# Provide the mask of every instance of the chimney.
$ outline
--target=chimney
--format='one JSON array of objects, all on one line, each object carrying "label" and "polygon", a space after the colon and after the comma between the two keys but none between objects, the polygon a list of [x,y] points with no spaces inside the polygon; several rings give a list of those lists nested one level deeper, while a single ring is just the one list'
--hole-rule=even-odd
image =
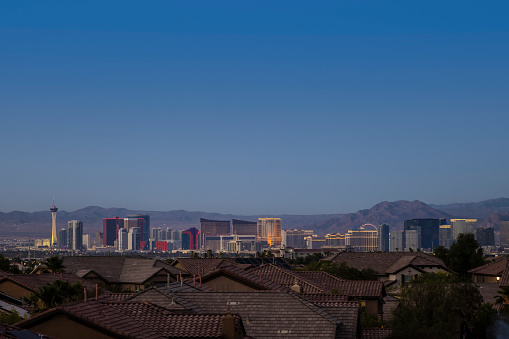
[{"label": "chimney", "polygon": [[295,292],[300,294],[301,292],[301,287],[302,286],[298,285],[297,279],[295,279],[294,285],[291,286],[291,290]]},{"label": "chimney", "polygon": [[98,300],[98,284],[95,284],[96,290],[96,300]]},{"label": "chimney", "polygon": [[222,319],[222,330],[223,338],[228,339],[236,339],[235,323],[235,319],[231,314],[229,305],[228,307],[227,313]]},{"label": "chimney", "polygon": [[84,301],[86,304],[87,300],[87,291],[85,287],[84,289]]}]

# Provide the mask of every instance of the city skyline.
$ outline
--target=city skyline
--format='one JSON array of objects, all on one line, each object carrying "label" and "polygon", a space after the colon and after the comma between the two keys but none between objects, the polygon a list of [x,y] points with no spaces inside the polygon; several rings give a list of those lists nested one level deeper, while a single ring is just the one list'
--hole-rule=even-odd
[{"label": "city skyline", "polygon": [[505,126],[509,123],[507,88],[509,23],[504,17],[508,3],[475,6],[462,3],[347,2],[235,3],[123,3],[122,7],[94,1],[80,4],[61,2],[49,4],[30,1],[6,4],[0,14],[0,32],[2,75],[0,109],[5,127],[0,136],[2,155],[0,211],[47,211],[54,195],[60,210],[73,211],[90,205],[164,211],[181,209],[243,215],[349,213],[372,206],[381,201],[414,200],[437,204],[470,202],[509,196],[509,158],[502,156],[509,139]]}]

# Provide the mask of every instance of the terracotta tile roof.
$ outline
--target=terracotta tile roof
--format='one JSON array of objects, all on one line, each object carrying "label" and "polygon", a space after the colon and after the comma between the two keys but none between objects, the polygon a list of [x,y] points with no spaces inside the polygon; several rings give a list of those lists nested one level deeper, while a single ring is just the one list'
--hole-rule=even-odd
[{"label": "terracotta tile roof", "polygon": [[299,276],[297,272],[288,270],[275,266],[271,264],[267,264],[251,270],[251,271],[257,275],[261,275],[262,279],[271,281],[277,284],[285,287],[290,288],[297,282],[301,289],[302,293],[309,294],[324,293],[328,293],[332,292],[332,290],[320,285],[315,282],[308,279],[304,277]]},{"label": "terracotta tile roof", "polygon": [[174,267],[159,260],[141,257],[105,256],[76,256],[74,257],[64,257],[64,264],[66,271],[74,274],[83,276],[92,271],[109,283],[130,283],[141,284],[162,270],[167,272],[174,276],[178,275],[181,271]]},{"label": "terracotta tile roof", "polygon": [[341,331],[341,322],[322,309],[308,302],[303,298],[292,292],[279,292],[258,291],[254,292],[176,292],[178,296],[201,308],[205,312],[225,312],[229,306],[232,312],[240,315],[247,335],[256,338],[286,337],[297,338],[318,338],[322,337],[335,338],[338,331]]},{"label": "terracotta tile roof", "polygon": [[62,280],[68,282],[72,284],[78,282],[80,282],[87,290],[95,292],[95,285],[86,280],[79,277],[73,274],[65,273],[54,274],[50,273],[44,273],[42,274],[15,274],[7,275],[0,277],[0,282],[7,280],[13,281],[26,288],[35,292],[40,288],[48,284],[51,284],[58,280]]},{"label": "terracotta tile roof", "polygon": [[[180,297],[174,293],[175,291],[167,287],[151,287],[133,295],[125,301],[132,302],[148,302],[165,308],[178,313],[193,313],[191,312],[205,313],[198,306],[191,304],[186,300]],[[197,290],[181,290],[179,291],[192,292],[197,292]]]},{"label": "terracotta tile roof", "polygon": [[[238,265],[233,258],[178,258],[171,264],[174,266],[180,264],[184,267],[186,271],[192,275],[206,274],[225,266]],[[247,268],[252,265],[242,265],[242,268]]]},{"label": "terracotta tile roof", "polygon": [[497,276],[502,276],[502,273],[506,270],[509,260],[509,256],[503,256],[498,258],[486,264],[472,269],[467,272],[469,273],[478,275]]},{"label": "terracotta tile roof", "polygon": [[[302,287],[302,293],[308,294],[325,293],[333,293],[333,292],[351,297],[368,298],[376,299],[385,297],[385,287],[381,281],[357,281],[340,279],[330,275],[315,275],[308,273],[301,275],[299,271],[290,271],[271,265],[264,265],[251,271],[261,275],[265,278],[285,287],[291,287],[296,281]],[[319,282],[312,279],[314,276]]]},{"label": "terracotta tile roof", "polygon": [[361,339],[384,339],[389,338],[392,334],[392,329],[386,328],[365,328],[363,329],[362,330],[362,334]]},{"label": "terracotta tile roof", "polygon": [[[25,328],[44,321],[55,314],[65,314],[71,317],[75,317],[92,325],[122,336],[136,338],[173,338],[177,337],[198,338],[222,338],[222,319],[225,314],[214,313],[204,314],[176,314],[167,309],[149,303],[133,302],[115,302],[105,297],[97,301],[82,302],[64,305],[39,314],[27,320],[24,320],[15,325]],[[237,329],[243,330],[240,317],[234,314]]]},{"label": "terracotta tile roof", "polygon": [[164,338],[149,328],[144,324],[128,317],[123,313],[111,307],[106,303],[93,300],[94,301],[80,302],[64,305],[54,308],[38,314],[30,318],[17,323],[14,325],[24,328],[30,328],[34,325],[40,324],[50,319],[57,314],[64,314],[70,317],[71,319],[76,318],[80,319],[88,324],[87,326],[99,328],[114,334],[126,337],[139,338],[146,338],[150,337],[157,338]]},{"label": "terracotta tile roof", "polygon": [[[221,268],[209,273],[202,276],[202,283],[206,283],[206,282],[215,278],[219,276],[224,275],[228,276],[242,283],[249,285],[254,288],[260,290],[266,290],[285,291],[289,289],[264,278],[263,277],[251,270],[248,271],[241,268],[236,265],[226,265]],[[191,280],[188,280],[188,284]]]},{"label": "terracotta tile roof", "polygon": [[325,294],[321,293],[319,294],[301,294],[302,297],[310,302],[317,304],[318,303],[329,303],[346,302],[349,300],[348,296],[344,295],[334,294]]},{"label": "terracotta tile roof", "polygon": [[341,339],[345,339],[358,338],[360,334],[360,329],[359,324],[360,318],[360,308],[358,302],[346,302],[342,303],[321,303],[315,304],[325,311],[336,318],[341,322],[341,329],[338,334],[336,338]]},{"label": "terracotta tile roof", "polygon": [[345,262],[347,266],[355,268],[360,270],[370,268],[382,275],[387,274],[390,268],[393,272],[396,267],[392,267],[402,258],[411,257],[414,259],[405,259],[399,264],[402,264],[408,260],[417,267],[428,266],[438,266],[444,269],[448,269],[444,262],[436,256],[420,252],[341,252],[321,260],[326,261],[330,261],[339,264]]},{"label": "terracotta tile roof", "polygon": [[290,266],[286,260],[282,258],[210,258],[178,258],[172,263],[173,267],[180,263],[188,273],[197,275],[209,273],[223,267],[233,265],[243,269],[247,269],[260,266],[266,264],[271,263],[284,268],[290,269]]},{"label": "terracotta tile roof", "polygon": [[127,299],[133,295],[133,293],[111,293],[107,295],[110,299],[118,301],[123,301]]},{"label": "terracotta tile roof", "polygon": [[509,284],[509,260],[508,262],[505,269],[504,269],[499,285],[502,286],[508,286]]}]

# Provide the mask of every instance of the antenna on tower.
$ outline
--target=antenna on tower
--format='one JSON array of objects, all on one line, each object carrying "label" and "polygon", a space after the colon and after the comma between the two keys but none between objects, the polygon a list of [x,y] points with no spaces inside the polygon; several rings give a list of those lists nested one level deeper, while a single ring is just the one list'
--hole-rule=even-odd
[{"label": "antenna on tower", "polygon": [[53,207],[55,205],[54,202],[54,195],[53,198]]}]

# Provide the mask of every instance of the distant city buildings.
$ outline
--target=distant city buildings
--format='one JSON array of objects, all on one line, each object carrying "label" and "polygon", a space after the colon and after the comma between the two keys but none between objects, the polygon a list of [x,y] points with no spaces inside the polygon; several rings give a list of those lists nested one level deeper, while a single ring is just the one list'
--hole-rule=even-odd
[{"label": "distant city buildings", "polygon": [[494,229],[491,227],[484,228],[479,226],[476,230],[476,239],[480,246],[495,246],[495,236]]},{"label": "distant city buildings", "polygon": [[57,242],[57,246],[59,249],[63,249],[67,248],[68,242],[67,229],[64,228],[59,231],[58,230]]},{"label": "distant city buildings", "polygon": [[354,251],[363,252],[378,251],[378,233],[377,229],[374,225],[368,224],[360,226],[359,230],[349,230],[345,235],[345,246],[353,250]]},{"label": "distant city buildings", "polygon": [[475,234],[476,227],[477,223],[477,219],[451,219],[451,224],[453,236],[454,241],[455,240],[457,239],[459,234],[462,233],[466,233]]},{"label": "distant city buildings", "polygon": [[500,246],[503,248],[509,248],[509,221],[503,220],[501,221],[500,222]]},{"label": "distant city buildings", "polygon": [[[427,218],[423,219],[417,219],[405,220],[404,223],[403,230],[420,230],[420,237],[421,245],[417,248],[423,248],[430,251],[439,246],[439,229],[440,225],[446,224],[446,219]],[[411,248],[415,249],[414,247]]]},{"label": "distant city buildings", "polygon": [[282,230],[282,243],[285,247],[300,248],[307,248],[307,244],[306,237],[313,237],[313,230],[305,230],[291,229],[289,230]]},{"label": "distant city buildings", "polygon": [[150,215],[146,214],[135,214],[131,215],[128,215],[127,218],[135,218],[139,220],[142,219],[144,223],[138,222],[138,226],[140,229],[140,241],[148,241],[150,237],[150,227],[151,229],[150,220]]},{"label": "distant city buildings", "polygon": [[81,221],[77,220],[72,220],[68,222],[68,249],[73,250],[82,250],[83,238],[83,224]]},{"label": "distant city buildings", "polygon": [[181,232],[182,240],[182,249],[187,250],[199,250],[199,235],[200,231],[197,229],[193,227],[189,229]]},{"label": "distant city buildings", "polygon": [[58,208],[55,206],[54,199],[53,197],[53,204],[50,209],[50,210],[52,214],[52,229],[51,242],[51,246],[57,246],[58,242],[57,227],[57,214]]},{"label": "distant city buildings", "polygon": [[439,229],[439,245],[448,248],[451,246],[454,241],[452,230],[452,226],[450,225],[441,225]]},{"label": "distant city buildings", "polygon": [[200,218],[200,225],[201,243],[199,247],[203,249],[207,249],[205,242],[207,235],[229,235],[231,227],[230,226],[230,221],[218,220],[212,220],[208,219]]},{"label": "distant city buildings", "polygon": [[378,227],[378,250],[381,251],[389,251],[390,249],[389,245],[390,241],[390,237],[389,236],[390,232],[389,229],[389,225],[385,224],[383,224]]},{"label": "distant city buildings", "polygon": [[280,247],[282,240],[282,233],[281,235],[282,227],[282,220],[279,218],[259,218],[257,225],[257,240],[262,242],[266,242],[271,247]]},{"label": "distant city buildings", "polygon": [[257,222],[241,220],[236,219],[232,219],[232,234],[243,235],[256,235],[257,233]]}]

